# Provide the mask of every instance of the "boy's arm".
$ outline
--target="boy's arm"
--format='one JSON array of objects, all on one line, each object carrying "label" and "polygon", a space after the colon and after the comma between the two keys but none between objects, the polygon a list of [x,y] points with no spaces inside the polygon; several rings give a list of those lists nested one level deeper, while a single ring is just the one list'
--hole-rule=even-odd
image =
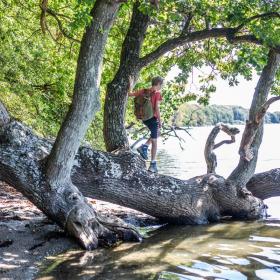
[{"label": "boy's arm", "polygon": [[129,91],[128,96],[131,97],[135,97],[140,95],[141,93],[142,95],[143,90],[136,90],[138,91],[130,92]]},{"label": "boy's arm", "polygon": [[136,96],[135,93],[136,92],[132,92],[133,88],[133,80],[131,76],[129,76],[128,91],[128,96],[132,97],[130,96]]},{"label": "boy's arm", "polygon": [[132,92],[127,94],[129,95],[127,96],[131,97],[136,96],[135,93],[136,92]]},{"label": "boy's arm", "polygon": [[159,100],[156,102],[155,111],[156,109],[156,114],[158,117],[158,121],[160,129],[162,124],[161,121],[160,111],[160,107],[159,104],[160,106],[160,101]]}]

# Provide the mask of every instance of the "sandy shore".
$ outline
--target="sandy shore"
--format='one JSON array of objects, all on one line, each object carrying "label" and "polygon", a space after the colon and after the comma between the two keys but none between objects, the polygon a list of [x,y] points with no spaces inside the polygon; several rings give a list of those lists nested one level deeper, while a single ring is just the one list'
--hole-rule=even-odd
[{"label": "sandy shore", "polygon": [[[69,237],[57,226],[51,221],[38,209],[18,192],[13,188],[0,181],[0,280],[13,279],[35,279],[41,262],[48,256],[56,255],[70,249],[78,249],[79,247],[75,241]],[[134,210],[95,200],[89,200],[97,210],[106,213],[112,213],[124,219],[128,222],[136,226],[144,226],[157,223],[155,219]]]}]

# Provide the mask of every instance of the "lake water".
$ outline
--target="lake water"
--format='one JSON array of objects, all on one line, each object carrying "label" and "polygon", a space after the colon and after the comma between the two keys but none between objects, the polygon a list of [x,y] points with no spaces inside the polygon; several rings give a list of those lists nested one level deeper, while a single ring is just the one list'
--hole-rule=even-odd
[{"label": "lake water", "polygon": [[[247,279],[280,280],[280,198],[274,198],[266,201],[269,207],[268,213],[272,216],[266,220],[251,222],[231,222],[201,226],[167,227],[151,231],[148,238],[142,244],[123,244],[113,249],[104,249],[91,252],[73,251],[52,258],[44,270],[44,275],[41,279],[49,280],[54,279],[119,279],[136,280],[141,279],[158,280],[165,279],[184,280],[219,279],[240,280]],[[204,143],[212,127],[195,128],[190,131],[192,138],[181,131],[180,135],[185,139],[184,150],[181,150],[177,139],[171,138],[165,144],[159,143],[159,172],[184,179],[205,173],[206,168],[203,156]],[[263,143],[260,150],[257,172],[268,170],[280,166],[280,125],[266,125]],[[242,135],[239,135],[235,144],[221,146],[216,152],[218,160],[217,173],[224,176],[228,175],[238,162],[237,150]],[[217,139],[223,140],[229,136],[221,133]]]}]

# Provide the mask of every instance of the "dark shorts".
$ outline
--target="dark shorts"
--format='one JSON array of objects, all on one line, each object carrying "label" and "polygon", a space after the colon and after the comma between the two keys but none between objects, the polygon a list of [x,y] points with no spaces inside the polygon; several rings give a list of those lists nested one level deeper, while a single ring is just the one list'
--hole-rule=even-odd
[{"label": "dark shorts", "polygon": [[154,139],[158,138],[158,122],[157,118],[154,117],[145,121],[142,122],[149,128],[149,129],[151,133],[151,138]]}]

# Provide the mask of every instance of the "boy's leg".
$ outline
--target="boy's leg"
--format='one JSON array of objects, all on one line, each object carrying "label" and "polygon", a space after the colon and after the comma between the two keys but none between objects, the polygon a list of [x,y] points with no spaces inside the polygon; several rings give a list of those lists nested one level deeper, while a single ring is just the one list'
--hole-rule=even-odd
[{"label": "boy's leg", "polygon": [[150,137],[146,142],[144,145],[149,146],[152,142],[152,138]]},{"label": "boy's leg", "polygon": [[151,161],[155,161],[156,160],[157,148],[157,138],[152,139],[151,137],[152,146],[151,153]]},{"label": "boy's leg", "polygon": [[158,172],[156,160],[157,150],[157,139],[159,136],[159,129],[157,120],[156,119],[153,123],[153,126],[151,130],[151,140],[152,144],[151,157],[151,161],[149,169],[149,171],[154,172]]},{"label": "boy's leg", "polygon": [[148,148],[149,146],[152,142],[151,138],[149,138],[146,143],[137,148],[137,150],[142,157],[143,159],[148,160]]},{"label": "boy's leg", "polygon": [[[152,143],[151,138],[151,136],[146,142],[146,143],[137,148],[137,150],[142,157],[143,159],[148,160],[148,148],[151,143]],[[151,133],[152,135],[152,130],[151,126],[152,124],[151,120],[146,121],[142,122],[147,126]]]}]

